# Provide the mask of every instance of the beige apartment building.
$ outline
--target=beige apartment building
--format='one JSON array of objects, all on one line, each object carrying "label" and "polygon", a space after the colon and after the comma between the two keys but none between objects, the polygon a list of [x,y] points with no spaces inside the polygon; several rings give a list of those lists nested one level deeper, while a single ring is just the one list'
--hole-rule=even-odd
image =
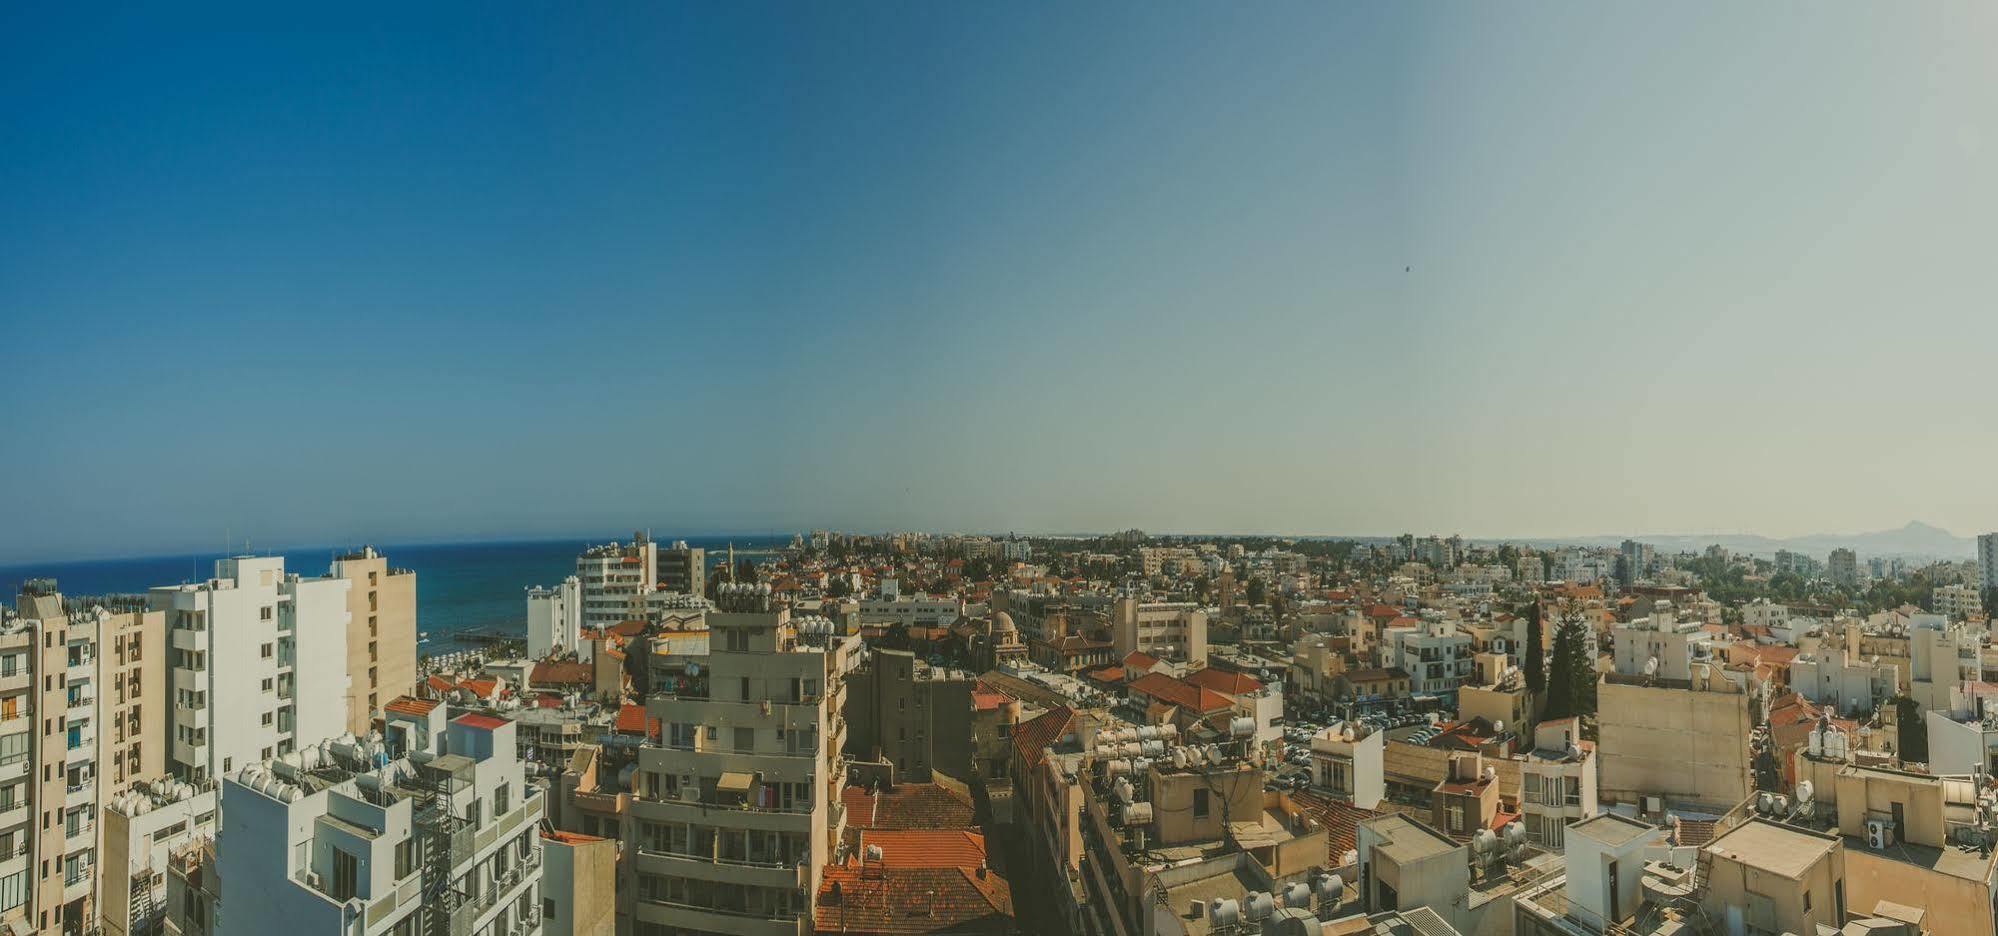
[{"label": "beige apartment building", "polygon": [[1672,681],[1613,673],[1605,674],[1598,689],[1600,792],[1603,801],[1635,805],[1648,816],[1668,804],[1697,804],[1723,811],[1744,800],[1751,789],[1751,761],[1747,743],[1753,729],[1751,696],[1713,665],[1697,664],[1691,681]]},{"label": "beige apartment building", "polygon": [[348,632],[346,643],[348,681],[346,731],[365,736],[382,705],[414,690],[417,678],[416,667],[417,618],[416,613],[416,575],[411,570],[394,568],[370,545],[335,557],[330,568],[330,577],[352,582],[347,594]]},{"label": "beige apartment building", "polygon": [[846,822],[839,795],[844,780],[845,682],[859,661],[861,642],[822,618],[791,619],[788,608],[774,604],[768,586],[726,584],[718,596],[719,611],[708,615],[710,652],[699,674],[647,700],[648,715],[662,721],[662,735],[641,748],[625,825],[628,877],[618,889],[621,914],[628,906],[633,936],[706,932],[759,936],[804,936],[812,931],[813,896]]},{"label": "beige apartment building", "polygon": [[26,582],[8,619],[0,624],[0,856],[0,923],[21,932],[80,933],[95,923],[97,915],[96,870],[102,842],[98,820],[99,805],[127,791],[136,781],[158,777],[164,770],[166,702],[165,615],[137,606],[69,608],[51,580]]}]

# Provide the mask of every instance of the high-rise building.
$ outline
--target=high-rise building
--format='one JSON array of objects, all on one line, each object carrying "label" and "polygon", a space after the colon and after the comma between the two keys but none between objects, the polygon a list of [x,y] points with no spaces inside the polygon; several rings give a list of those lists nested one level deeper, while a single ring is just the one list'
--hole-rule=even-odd
[{"label": "high-rise building", "polygon": [[413,691],[416,681],[416,575],[408,569],[392,568],[371,545],[336,557],[330,566],[330,577],[348,580],[346,658],[349,683],[346,701],[346,731],[359,735],[369,732],[373,719],[385,702]]},{"label": "high-rise building", "polygon": [[1655,559],[1655,550],[1651,544],[1625,539],[1620,545],[1619,581],[1623,586],[1627,587],[1648,576]]},{"label": "high-rise building", "polygon": [[343,577],[307,578],[285,571],[282,557],[239,556],[216,561],[214,577],[201,582],[153,588],[147,596],[151,607],[167,616],[173,716],[168,769],[179,778],[198,781],[216,778],[346,732],[349,712],[349,595],[355,583]]},{"label": "high-rise building", "polygon": [[614,543],[589,547],[577,560],[576,573],[581,583],[582,597],[582,626],[587,629],[604,630],[627,619],[643,617],[644,596],[655,590],[657,581],[658,555],[657,545],[644,533],[635,533],[633,543]]},{"label": "high-rise building", "polygon": [[822,618],[792,619],[787,608],[773,605],[768,586],[727,584],[720,589],[718,611],[709,615],[709,657],[700,674],[648,699],[648,713],[662,722],[661,734],[641,747],[625,826],[628,881],[617,889],[621,912],[634,921],[634,933],[722,932],[776,936],[812,931],[813,902],[833,846],[840,840],[846,816],[838,801],[844,774],[844,683],[859,661],[861,642]]},{"label": "high-rise building", "polygon": [[301,756],[248,764],[221,781],[226,825],[215,846],[219,882],[216,936],[281,933],[336,936],[447,936],[538,932],[540,922],[542,853],[538,832],[543,795],[527,782],[510,721],[486,714],[463,714],[447,721],[444,705],[398,705],[387,711],[387,738],[354,742],[333,741],[301,750]]},{"label": "high-rise building", "polygon": [[575,651],[582,650],[582,607],[581,580],[576,576],[571,576],[555,587],[530,587],[527,592],[527,643],[529,659],[543,659],[558,648]]},{"label": "high-rise building", "polygon": [[1977,551],[1980,588],[1987,590],[1998,588],[1998,533],[1986,533],[1977,537]]},{"label": "high-rise building", "polygon": [[691,547],[684,541],[675,541],[670,548],[659,550],[657,561],[657,587],[664,590],[699,596],[705,594],[706,571],[705,566],[705,551],[697,547]]},{"label": "high-rise building", "polygon": [[160,774],[167,714],[163,616],[128,601],[74,607],[56,589],[56,582],[44,579],[27,582],[0,628],[0,925],[37,933],[82,932],[98,917],[97,863],[102,850],[97,819],[99,804],[120,797],[134,782]]},{"label": "high-rise building", "polygon": [[1826,566],[1827,578],[1835,585],[1847,588],[1855,588],[1859,583],[1858,563],[1855,552],[1847,548],[1837,548],[1830,552]]}]

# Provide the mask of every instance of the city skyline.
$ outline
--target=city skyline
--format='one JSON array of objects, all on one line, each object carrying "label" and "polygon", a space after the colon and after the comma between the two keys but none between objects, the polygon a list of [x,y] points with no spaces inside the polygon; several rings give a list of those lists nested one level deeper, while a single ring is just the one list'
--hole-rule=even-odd
[{"label": "city skyline", "polygon": [[578,15],[464,17],[439,9],[299,24],[280,14],[124,13],[80,23],[65,9],[8,10],[0,74],[14,146],[1,168],[0,303],[13,345],[0,399],[32,424],[5,443],[9,557],[148,554],[200,546],[233,529],[272,543],[480,539],[620,528],[639,515],[688,529],[866,528],[1259,530],[1387,535],[1405,529],[1541,538],[1723,530],[1790,536],[1928,522],[1963,534],[1998,528],[1998,506],[1982,495],[1998,444],[1975,429],[1985,352],[1998,338],[1981,230],[1998,202],[1990,161],[1998,64],[1981,53],[1998,11],[1972,5],[1895,11],[1847,3],[1801,20],[1780,9],[1694,5],[1518,17],[1497,9],[1285,6],[1243,10],[604,7]]}]

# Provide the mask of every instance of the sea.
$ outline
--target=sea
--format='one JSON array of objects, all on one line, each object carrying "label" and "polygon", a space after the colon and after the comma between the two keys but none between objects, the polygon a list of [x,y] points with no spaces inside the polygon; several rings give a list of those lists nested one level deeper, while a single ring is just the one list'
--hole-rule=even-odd
[{"label": "sea", "polygon": [[[417,575],[417,630],[425,636],[421,652],[445,652],[461,648],[452,635],[470,631],[525,636],[525,589],[537,585],[553,585],[575,572],[576,558],[587,546],[611,540],[607,537],[593,540],[569,539],[398,545],[391,543],[374,544],[393,567],[412,569]],[[0,592],[9,602],[26,578],[54,578],[61,593],[72,596],[144,593],[150,587],[200,581],[212,576],[217,553],[0,566]],[[754,535],[733,537],[682,537],[689,545],[706,549],[711,567],[733,543],[739,556],[759,558],[789,543],[789,536]],[[287,570],[310,576],[326,575],[333,556],[353,547],[305,547],[280,550]]]}]

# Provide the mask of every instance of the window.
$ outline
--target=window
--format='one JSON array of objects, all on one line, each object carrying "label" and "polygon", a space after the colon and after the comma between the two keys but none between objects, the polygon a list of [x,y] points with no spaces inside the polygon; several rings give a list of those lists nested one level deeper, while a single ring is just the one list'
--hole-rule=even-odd
[{"label": "window", "polygon": [[260,654],[261,658],[268,659],[273,656],[273,645],[269,643],[265,643],[260,646]]},{"label": "window", "polygon": [[274,614],[274,610],[272,606],[264,606],[260,608],[260,620],[269,621],[273,619]]},{"label": "window", "polygon": [[544,897],[542,901],[542,915],[544,919],[551,920],[556,918],[556,906],[553,900],[548,898]]},{"label": "window", "polygon": [[734,750],[740,752],[748,752],[754,750],[754,728],[735,728],[734,733]]},{"label": "window", "polygon": [[274,722],[274,713],[270,712],[263,712],[261,718],[261,724],[265,726],[271,726]]},{"label": "window", "polygon": [[1195,819],[1206,818],[1210,812],[1210,791],[1203,789],[1195,789],[1193,796],[1193,815]]},{"label": "window", "polygon": [[395,879],[399,881],[408,877],[415,869],[415,839],[405,839],[395,846],[394,865],[394,871]]},{"label": "window", "polygon": [[358,867],[358,861],[356,857],[336,848],[333,851],[333,862],[334,870],[330,893],[333,898],[340,901],[348,900],[356,895],[356,883]]},{"label": "window", "polygon": [[271,678],[264,678],[261,682],[261,691],[268,693],[274,691],[274,680]]}]

